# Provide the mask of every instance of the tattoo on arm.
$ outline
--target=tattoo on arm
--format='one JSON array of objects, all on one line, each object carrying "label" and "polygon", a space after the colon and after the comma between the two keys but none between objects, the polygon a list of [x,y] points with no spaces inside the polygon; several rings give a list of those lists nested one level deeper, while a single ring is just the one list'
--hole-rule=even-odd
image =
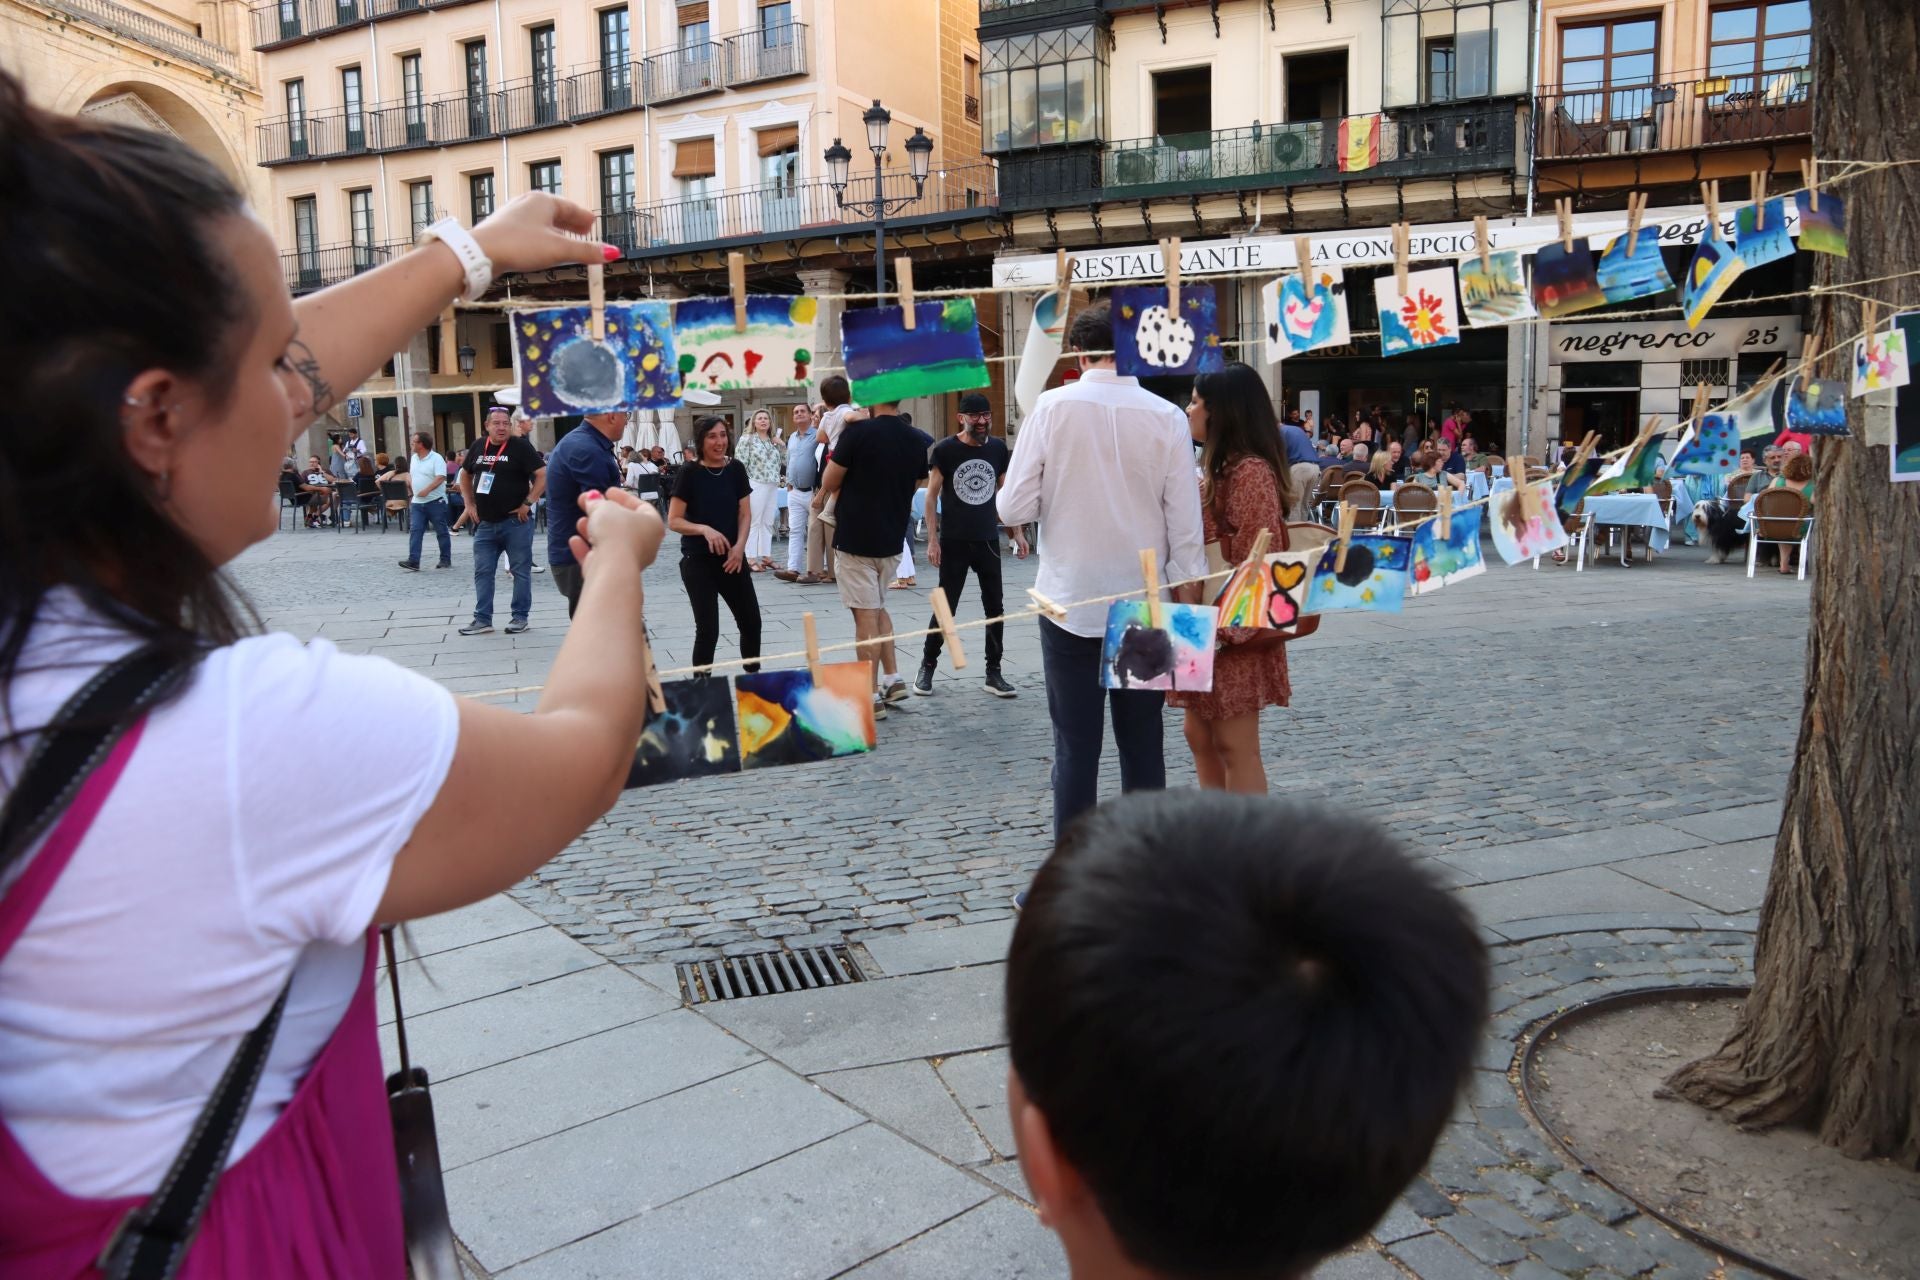
[{"label": "tattoo on arm", "polygon": [[317,416],[324,413],[334,405],[335,399],[331,386],[322,375],[319,362],[309,346],[297,336],[290,341],[287,354],[288,365],[308,384],[312,397],[312,413]]}]

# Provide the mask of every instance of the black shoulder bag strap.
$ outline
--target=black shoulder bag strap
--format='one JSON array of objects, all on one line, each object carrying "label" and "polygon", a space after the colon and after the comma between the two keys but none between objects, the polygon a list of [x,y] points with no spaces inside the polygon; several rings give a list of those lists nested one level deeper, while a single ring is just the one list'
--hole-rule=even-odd
[{"label": "black shoulder bag strap", "polygon": [[[192,665],[153,648],[140,648],[94,675],[62,708],[54,722],[59,727],[40,736],[0,814],[0,876],[4,876],[36,844],[135,722],[183,679]],[[108,1280],[166,1280],[175,1274],[196,1232],[266,1062],[286,1000],[285,987],[269,1011],[242,1042],[156,1194],[124,1218],[96,1264]]]}]

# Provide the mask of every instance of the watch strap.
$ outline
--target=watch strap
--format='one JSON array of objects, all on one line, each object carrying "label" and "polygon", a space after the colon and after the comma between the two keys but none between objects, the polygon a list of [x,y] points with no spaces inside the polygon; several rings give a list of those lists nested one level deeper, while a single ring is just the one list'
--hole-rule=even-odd
[{"label": "watch strap", "polygon": [[448,216],[428,225],[422,231],[422,237],[436,239],[453,251],[465,272],[466,288],[460,296],[463,301],[474,302],[486,293],[493,280],[493,265],[469,230],[455,218]]}]

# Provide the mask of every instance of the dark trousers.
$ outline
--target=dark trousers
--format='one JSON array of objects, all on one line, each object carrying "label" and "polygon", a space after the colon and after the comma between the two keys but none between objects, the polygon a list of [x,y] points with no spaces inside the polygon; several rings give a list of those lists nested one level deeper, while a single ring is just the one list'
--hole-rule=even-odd
[{"label": "dark trousers", "polygon": [[583,573],[578,563],[564,564],[549,560],[548,566],[550,575],[556,587],[567,600],[570,620],[576,612],[583,585]]},{"label": "dark trousers", "polygon": [[1040,624],[1043,664],[1054,743],[1053,778],[1055,841],[1074,818],[1096,805],[1099,767],[1104,743],[1103,713],[1110,707],[1123,791],[1164,789],[1163,713],[1164,694],[1160,691],[1102,689],[1100,682],[1102,637],[1081,637],[1042,617]]},{"label": "dark trousers", "polygon": [[[946,540],[940,539],[941,560],[938,589],[945,595],[950,609],[957,613],[969,569],[978,577],[985,617],[998,617],[1004,610],[1001,560],[998,541]],[[985,646],[988,671],[998,670],[1002,662],[1003,646],[1003,624],[996,621],[987,625]],[[923,659],[926,664],[936,663],[943,647],[943,636],[936,630],[926,638]],[[935,617],[927,625],[932,628],[938,625]]]},{"label": "dark trousers", "polygon": [[[743,569],[736,573],[724,572],[724,559],[705,551],[683,553],[679,571],[691,605],[695,623],[693,666],[705,666],[714,660],[719,630],[718,601],[724,597],[740,634],[740,653],[743,658],[757,658],[761,650],[761,617],[751,573]],[[749,661],[745,670],[758,671],[758,663]]]}]

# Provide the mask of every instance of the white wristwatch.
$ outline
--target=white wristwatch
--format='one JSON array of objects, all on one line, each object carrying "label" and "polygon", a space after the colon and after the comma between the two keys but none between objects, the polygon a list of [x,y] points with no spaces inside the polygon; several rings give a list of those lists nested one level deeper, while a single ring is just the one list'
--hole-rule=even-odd
[{"label": "white wristwatch", "polygon": [[482,297],[493,281],[493,265],[471,233],[455,217],[449,216],[425,226],[421,232],[422,242],[429,238],[437,239],[455,253],[465,273],[466,288],[460,296],[462,301],[472,302]]}]

